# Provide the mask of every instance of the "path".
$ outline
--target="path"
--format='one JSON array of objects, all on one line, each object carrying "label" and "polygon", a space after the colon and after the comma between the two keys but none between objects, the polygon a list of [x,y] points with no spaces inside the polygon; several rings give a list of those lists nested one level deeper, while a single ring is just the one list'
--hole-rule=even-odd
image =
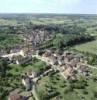
[{"label": "path", "polygon": [[33,97],[34,95],[35,100],[39,100],[38,96],[36,92],[35,85],[33,85],[32,91]]},{"label": "path", "polygon": [[[46,71],[37,77],[33,79],[33,82],[37,83],[36,82],[41,78],[45,76],[43,75],[48,75],[46,74],[52,71],[52,69],[50,69]],[[36,92],[36,89],[34,88],[36,88],[34,84],[33,86],[32,91],[33,97],[34,95],[35,100],[39,100],[38,96]]]}]

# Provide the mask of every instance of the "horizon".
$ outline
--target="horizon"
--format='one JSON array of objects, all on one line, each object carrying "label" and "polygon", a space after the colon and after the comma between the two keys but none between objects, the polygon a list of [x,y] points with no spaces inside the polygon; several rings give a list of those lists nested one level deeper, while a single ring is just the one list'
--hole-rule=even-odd
[{"label": "horizon", "polygon": [[25,13],[27,12],[24,13],[20,12],[22,13],[18,13],[10,12],[12,13],[8,12],[10,13],[0,13],[1,14],[21,14],[19,15],[24,14],[37,15],[45,15],[43,14],[47,15],[45,14],[52,15],[97,15],[97,14],[93,13],[92,14],[90,13]]}]

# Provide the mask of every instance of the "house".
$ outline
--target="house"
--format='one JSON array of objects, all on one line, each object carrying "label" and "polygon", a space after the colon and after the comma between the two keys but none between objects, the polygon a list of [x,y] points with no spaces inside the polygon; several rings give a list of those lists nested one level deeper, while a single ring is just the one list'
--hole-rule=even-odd
[{"label": "house", "polygon": [[37,75],[37,73],[32,71],[33,70],[29,70],[27,73],[28,77],[31,78],[35,78]]},{"label": "house", "polygon": [[60,65],[64,65],[65,64],[64,60],[58,60],[58,64]]},{"label": "house", "polygon": [[84,61],[84,56],[81,54],[77,54],[76,56],[75,54],[75,59],[80,60],[78,61],[83,63]]},{"label": "house", "polygon": [[88,74],[89,74],[89,67],[88,67],[85,65],[80,65],[79,69],[78,70],[79,73],[85,76]]},{"label": "house", "polygon": [[70,62],[74,57],[74,55],[73,54],[69,54],[65,56],[64,57],[64,61],[66,62]]},{"label": "house", "polygon": [[64,70],[64,74],[66,78],[66,79],[70,76],[72,76],[73,69],[71,65],[67,64],[69,65],[66,65],[66,69]]},{"label": "house", "polygon": [[58,65],[58,62],[57,57],[56,57],[52,55],[51,57],[50,55],[50,61],[52,65]]},{"label": "house", "polygon": [[6,51],[1,49],[0,52],[0,58],[2,55],[6,55],[8,53]]},{"label": "house", "polygon": [[24,73],[26,74],[22,76],[22,83],[28,92],[29,91],[33,88],[32,87],[33,83],[30,77],[27,76],[27,73]]},{"label": "house", "polygon": [[73,60],[74,62],[79,63],[80,61],[80,57],[74,57]]},{"label": "house", "polygon": [[24,100],[26,99],[22,99],[24,98],[18,94],[12,94],[14,95],[10,95],[8,98],[8,100]]},{"label": "house", "polygon": [[25,57],[17,56],[16,60],[16,64],[23,64],[27,63],[32,60],[32,57],[30,56]]},{"label": "house", "polygon": [[63,56],[67,56],[71,54],[72,54],[72,53],[68,51],[64,51],[63,54]]},{"label": "house", "polygon": [[77,77],[74,73],[72,76],[68,76],[67,80],[68,79],[69,80],[76,80],[77,78]]},{"label": "house", "polygon": [[54,53],[53,56],[58,57],[60,55],[58,53]]},{"label": "house", "polygon": [[10,53],[14,53],[22,51],[21,50],[21,48],[17,47],[19,48],[14,48],[10,50]]},{"label": "house", "polygon": [[46,51],[43,55],[44,57],[48,57],[52,55],[50,54],[52,54],[50,50],[46,50]]},{"label": "house", "polygon": [[72,65],[71,64],[68,64],[64,65],[62,69],[63,69],[62,73],[63,72],[66,79],[70,79],[75,80],[76,78],[75,70],[74,70]]},{"label": "house", "polygon": [[72,59],[74,60],[71,60],[70,64],[72,65],[74,69],[77,69],[79,66],[79,60]]},{"label": "house", "polygon": [[65,56],[60,56],[62,55],[58,56],[58,64],[60,65],[64,65],[65,64],[64,57]]},{"label": "house", "polygon": [[63,65],[61,66],[60,67],[60,71],[62,72],[67,68],[65,67],[67,66]]}]

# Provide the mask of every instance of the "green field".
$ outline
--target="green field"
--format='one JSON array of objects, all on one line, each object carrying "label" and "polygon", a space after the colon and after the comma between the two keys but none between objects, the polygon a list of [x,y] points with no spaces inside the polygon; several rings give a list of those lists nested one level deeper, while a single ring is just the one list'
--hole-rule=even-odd
[{"label": "green field", "polygon": [[42,69],[46,67],[46,66],[45,62],[41,61],[37,59],[36,58],[33,62],[33,59],[30,63],[23,65],[18,65],[14,64],[9,66],[10,68],[10,70],[8,72],[11,74],[15,75],[19,75],[23,74],[23,73],[28,71],[31,70],[37,72],[38,72]]},{"label": "green field", "polygon": [[97,40],[90,42],[78,45],[77,45],[73,48],[75,49],[82,52],[86,52],[90,53],[97,54]]},{"label": "green field", "polygon": [[64,19],[46,19],[42,18],[44,19],[40,19],[36,20],[38,19],[34,20],[31,20],[32,23],[36,25],[43,25],[56,24],[64,24],[65,20],[64,22]]}]

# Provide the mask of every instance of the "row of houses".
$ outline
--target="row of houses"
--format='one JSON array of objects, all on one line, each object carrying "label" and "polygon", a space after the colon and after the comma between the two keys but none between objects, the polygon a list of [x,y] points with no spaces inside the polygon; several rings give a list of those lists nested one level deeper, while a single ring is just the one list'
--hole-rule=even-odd
[{"label": "row of houses", "polygon": [[89,67],[87,65],[87,61],[85,57],[81,54],[75,54],[72,52],[66,51],[59,53],[61,52],[50,51],[52,50],[46,50],[42,55],[42,56],[45,60],[49,62],[53,65],[55,65],[59,67],[59,69],[66,79],[71,78],[72,79],[76,79],[78,75],[85,75],[85,76],[89,74]]}]

